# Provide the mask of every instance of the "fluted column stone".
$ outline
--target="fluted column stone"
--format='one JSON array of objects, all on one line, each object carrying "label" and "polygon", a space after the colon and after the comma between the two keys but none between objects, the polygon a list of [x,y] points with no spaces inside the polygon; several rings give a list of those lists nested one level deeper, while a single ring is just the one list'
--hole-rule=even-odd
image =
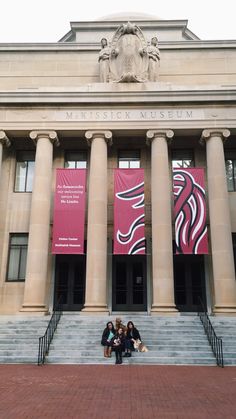
[{"label": "fluted column stone", "polygon": [[209,216],[210,220],[211,244],[214,282],[215,300],[214,313],[236,313],[236,287],[232,237],[230,213],[229,198],[227,188],[227,184],[223,143],[230,135],[229,129],[207,129],[203,131],[201,140],[206,142],[207,173],[208,183]]},{"label": "fluted column stone", "polygon": [[5,147],[9,147],[11,144],[11,143],[5,132],[5,131],[0,130],[0,175],[1,173],[2,160],[3,150],[4,145]]},{"label": "fluted column stone", "polygon": [[43,312],[47,310],[45,299],[45,294],[47,278],[47,272],[49,245],[51,196],[52,178],[53,148],[53,144],[59,145],[56,132],[52,131],[32,131],[29,136],[36,144],[35,169],[32,196],[30,216],[28,247],[24,299],[21,311]]},{"label": "fluted column stone", "polygon": [[151,192],[152,214],[152,264],[153,270],[152,274],[153,278],[153,299],[151,313],[161,313],[165,314],[178,312],[175,307],[174,292],[173,261],[172,238],[171,189],[171,181],[168,157],[168,143],[173,137],[175,133],[171,130],[149,130],[147,133],[147,144],[151,143]]},{"label": "fluted column stone", "polygon": [[107,304],[107,198],[107,143],[111,143],[113,134],[109,131],[87,131],[85,135],[88,142],[91,146],[89,182],[88,203],[87,247],[86,278],[86,294],[83,312],[88,313],[103,313],[108,311]]}]

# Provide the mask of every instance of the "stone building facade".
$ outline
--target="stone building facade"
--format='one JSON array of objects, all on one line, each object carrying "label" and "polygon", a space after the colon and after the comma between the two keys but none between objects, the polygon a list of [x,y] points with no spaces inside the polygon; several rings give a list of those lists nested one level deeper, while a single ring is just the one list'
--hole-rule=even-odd
[{"label": "stone building facade", "polygon": [[[108,17],[94,22],[72,22],[70,31],[57,43],[31,44],[0,44],[0,313],[48,312],[62,294],[64,310],[80,310],[84,313],[99,313],[121,311],[141,311],[153,314],[164,314],[197,311],[199,295],[211,312],[236,315],[236,289],[234,259],[236,237],[236,41],[202,41],[187,28],[187,20],[166,20],[133,14]],[[207,214],[209,255],[175,255],[173,249],[174,227],[172,187],[172,167],[195,167],[204,167],[207,199]],[[53,255],[51,249],[56,168],[88,168],[84,255]],[[145,175],[145,213],[146,255],[113,255],[113,192],[114,188],[113,171],[118,167],[143,168]],[[159,56],[150,70],[148,47],[155,46],[155,36],[158,40]],[[108,48],[108,62],[100,58],[103,48]],[[134,298],[139,285],[139,300]],[[102,37],[107,41],[100,48]]]}]

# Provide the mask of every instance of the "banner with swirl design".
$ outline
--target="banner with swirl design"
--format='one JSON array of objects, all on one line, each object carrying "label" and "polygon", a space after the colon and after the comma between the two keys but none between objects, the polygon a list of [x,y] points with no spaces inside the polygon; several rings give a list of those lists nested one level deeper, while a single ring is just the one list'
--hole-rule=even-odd
[{"label": "banner with swirl design", "polygon": [[114,184],[114,245],[113,254],[127,254],[131,255],[140,254],[145,254],[146,247],[145,242],[144,219],[145,215],[144,208],[144,169],[115,169]]},{"label": "banner with swirl design", "polygon": [[176,254],[208,254],[208,240],[206,220],[206,205],[204,179],[204,169],[200,168],[190,168],[184,169],[173,169],[173,180],[174,202],[175,224],[175,234]]}]

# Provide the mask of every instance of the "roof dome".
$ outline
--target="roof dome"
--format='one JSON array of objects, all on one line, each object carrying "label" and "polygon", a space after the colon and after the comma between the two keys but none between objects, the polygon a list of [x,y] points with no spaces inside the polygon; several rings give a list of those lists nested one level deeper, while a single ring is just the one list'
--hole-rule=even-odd
[{"label": "roof dome", "polygon": [[109,21],[134,21],[153,20],[160,20],[160,18],[156,16],[147,14],[146,13],[132,12],[125,12],[123,13],[117,13],[111,14],[101,17],[98,19],[96,20]]}]

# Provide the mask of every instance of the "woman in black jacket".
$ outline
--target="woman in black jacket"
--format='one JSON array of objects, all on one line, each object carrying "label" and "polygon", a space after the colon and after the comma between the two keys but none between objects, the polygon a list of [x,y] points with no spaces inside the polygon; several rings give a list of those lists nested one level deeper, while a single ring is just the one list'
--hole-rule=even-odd
[{"label": "woman in black jacket", "polygon": [[105,329],[104,330],[102,335],[101,344],[102,345],[104,346],[104,357],[111,357],[112,347],[112,340],[115,335],[115,330],[114,326],[112,322],[108,322]]},{"label": "woman in black jacket", "polygon": [[120,327],[116,333],[112,340],[112,347],[115,352],[116,356],[116,364],[122,364],[122,352],[124,351],[125,347],[125,335],[122,327]]},{"label": "woman in black jacket", "polygon": [[129,321],[127,324],[127,332],[125,342],[125,352],[124,356],[127,357],[131,357],[131,351],[134,350],[134,343],[138,338],[141,342],[141,337],[139,332],[137,328],[134,325],[132,321]]}]

